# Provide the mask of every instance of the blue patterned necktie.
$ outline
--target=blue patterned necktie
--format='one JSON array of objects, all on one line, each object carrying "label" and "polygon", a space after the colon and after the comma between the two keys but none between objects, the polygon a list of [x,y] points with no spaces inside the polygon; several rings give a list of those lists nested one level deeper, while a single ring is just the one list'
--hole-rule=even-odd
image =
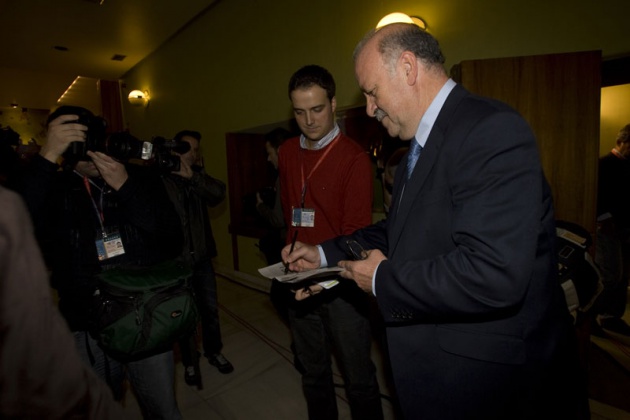
[{"label": "blue patterned necktie", "polygon": [[420,155],[422,148],[416,140],[415,138],[412,138],[409,151],[407,163],[407,179],[410,178],[417,161]]}]

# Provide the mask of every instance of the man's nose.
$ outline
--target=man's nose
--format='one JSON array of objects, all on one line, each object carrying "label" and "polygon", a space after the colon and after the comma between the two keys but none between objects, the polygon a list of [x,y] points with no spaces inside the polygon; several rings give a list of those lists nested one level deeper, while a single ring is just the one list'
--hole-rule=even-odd
[{"label": "man's nose", "polygon": [[366,105],[366,112],[369,117],[374,117],[375,113],[378,108],[372,98],[368,96],[367,98]]}]

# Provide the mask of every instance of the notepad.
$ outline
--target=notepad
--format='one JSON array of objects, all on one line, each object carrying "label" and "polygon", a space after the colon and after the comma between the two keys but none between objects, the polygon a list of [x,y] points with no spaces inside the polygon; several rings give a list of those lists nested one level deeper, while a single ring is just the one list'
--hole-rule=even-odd
[{"label": "notepad", "polygon": [[285,265],[281,262],[262,268],[258,269],[260,274],[270,279],[275,279],[283,283],[301,283],[307,280],[318,284],[327,289],[332,287],[339,283],[336,278],[339,272],[343,271],[343,268],[339,267],[330,267],[322,268],[301,272],[290,272],[285,274]]}]

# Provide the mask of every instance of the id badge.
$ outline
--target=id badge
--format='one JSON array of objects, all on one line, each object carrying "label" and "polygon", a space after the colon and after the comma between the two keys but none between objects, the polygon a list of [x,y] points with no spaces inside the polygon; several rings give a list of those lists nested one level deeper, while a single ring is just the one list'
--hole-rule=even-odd
[{"label": "id badge", "polygon": [[307,208],[295,208],[295,206],[292,210],[292,226],[297,227],[314,227],[315,210]]},{"label": "id badge", "polygon": [[115,231],[114,232],[108,233],[99,232],[98,236],[96,240],[96,245],[99,262],[125,253],[124,247],[119,232]]}]

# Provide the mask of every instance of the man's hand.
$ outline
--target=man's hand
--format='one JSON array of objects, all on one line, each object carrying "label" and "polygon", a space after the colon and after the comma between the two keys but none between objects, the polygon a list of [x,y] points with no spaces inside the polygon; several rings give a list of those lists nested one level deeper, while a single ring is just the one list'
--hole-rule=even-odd
[{"label": "man's hand", "polygon": [[180,169],[177,171],[172,171],[171,173],[182,177],[183,178],[187,179],[191,179],[193,175],[193,171],[191,167],[185,159],[181,159],[181,155],[177,155],[180,156]]},{"label": "man's hand", "polygon": [[365,251],[367,258],[363,260],[353,261],[346,260],[338,262],[338,266],[345,269],[339,274],[344,278],[351,279],[355,281],[360,288],[366,292],[372,293],[372,281],[374,273],[381,262],[387,259],[381,251],[377,249]]},{"label": "man's hand", "polygon": [[287,266],[291,271],[298,272],[306,271],[318,268],[320,267],[321,262],[318,248],[316,246],[303,243],[296,241],[293,252],[290,253],[291,245],[286,246],[281,250],[282,259]]},{"label": "man's hand", "polygon": [[111,157],[103,153],[99,152],[88,151],[87,154],[92,160],[97,169],[106,183],[111,186],[114,190],[118,191],[126,181],[128,179],[128,175],[126,169],[123,164],[117,161]]},{"label": "man's hand", "polygon": [[295,299],[299,301],[306,299],[323,291],[324,289],[323,287],[317,284],[314,284],[295,291]]},{"label": "man's hand", "polygon": [[47,140],[39,152],[41,156],[51,162],[56,163],[59,158],[67,149],[72,142],[84,142],[85,140],[88,127],[84,125],[76,123],[66,123],[69,121],[77,121],[78,115],[61,115],[49,123],[47,131]]}]

